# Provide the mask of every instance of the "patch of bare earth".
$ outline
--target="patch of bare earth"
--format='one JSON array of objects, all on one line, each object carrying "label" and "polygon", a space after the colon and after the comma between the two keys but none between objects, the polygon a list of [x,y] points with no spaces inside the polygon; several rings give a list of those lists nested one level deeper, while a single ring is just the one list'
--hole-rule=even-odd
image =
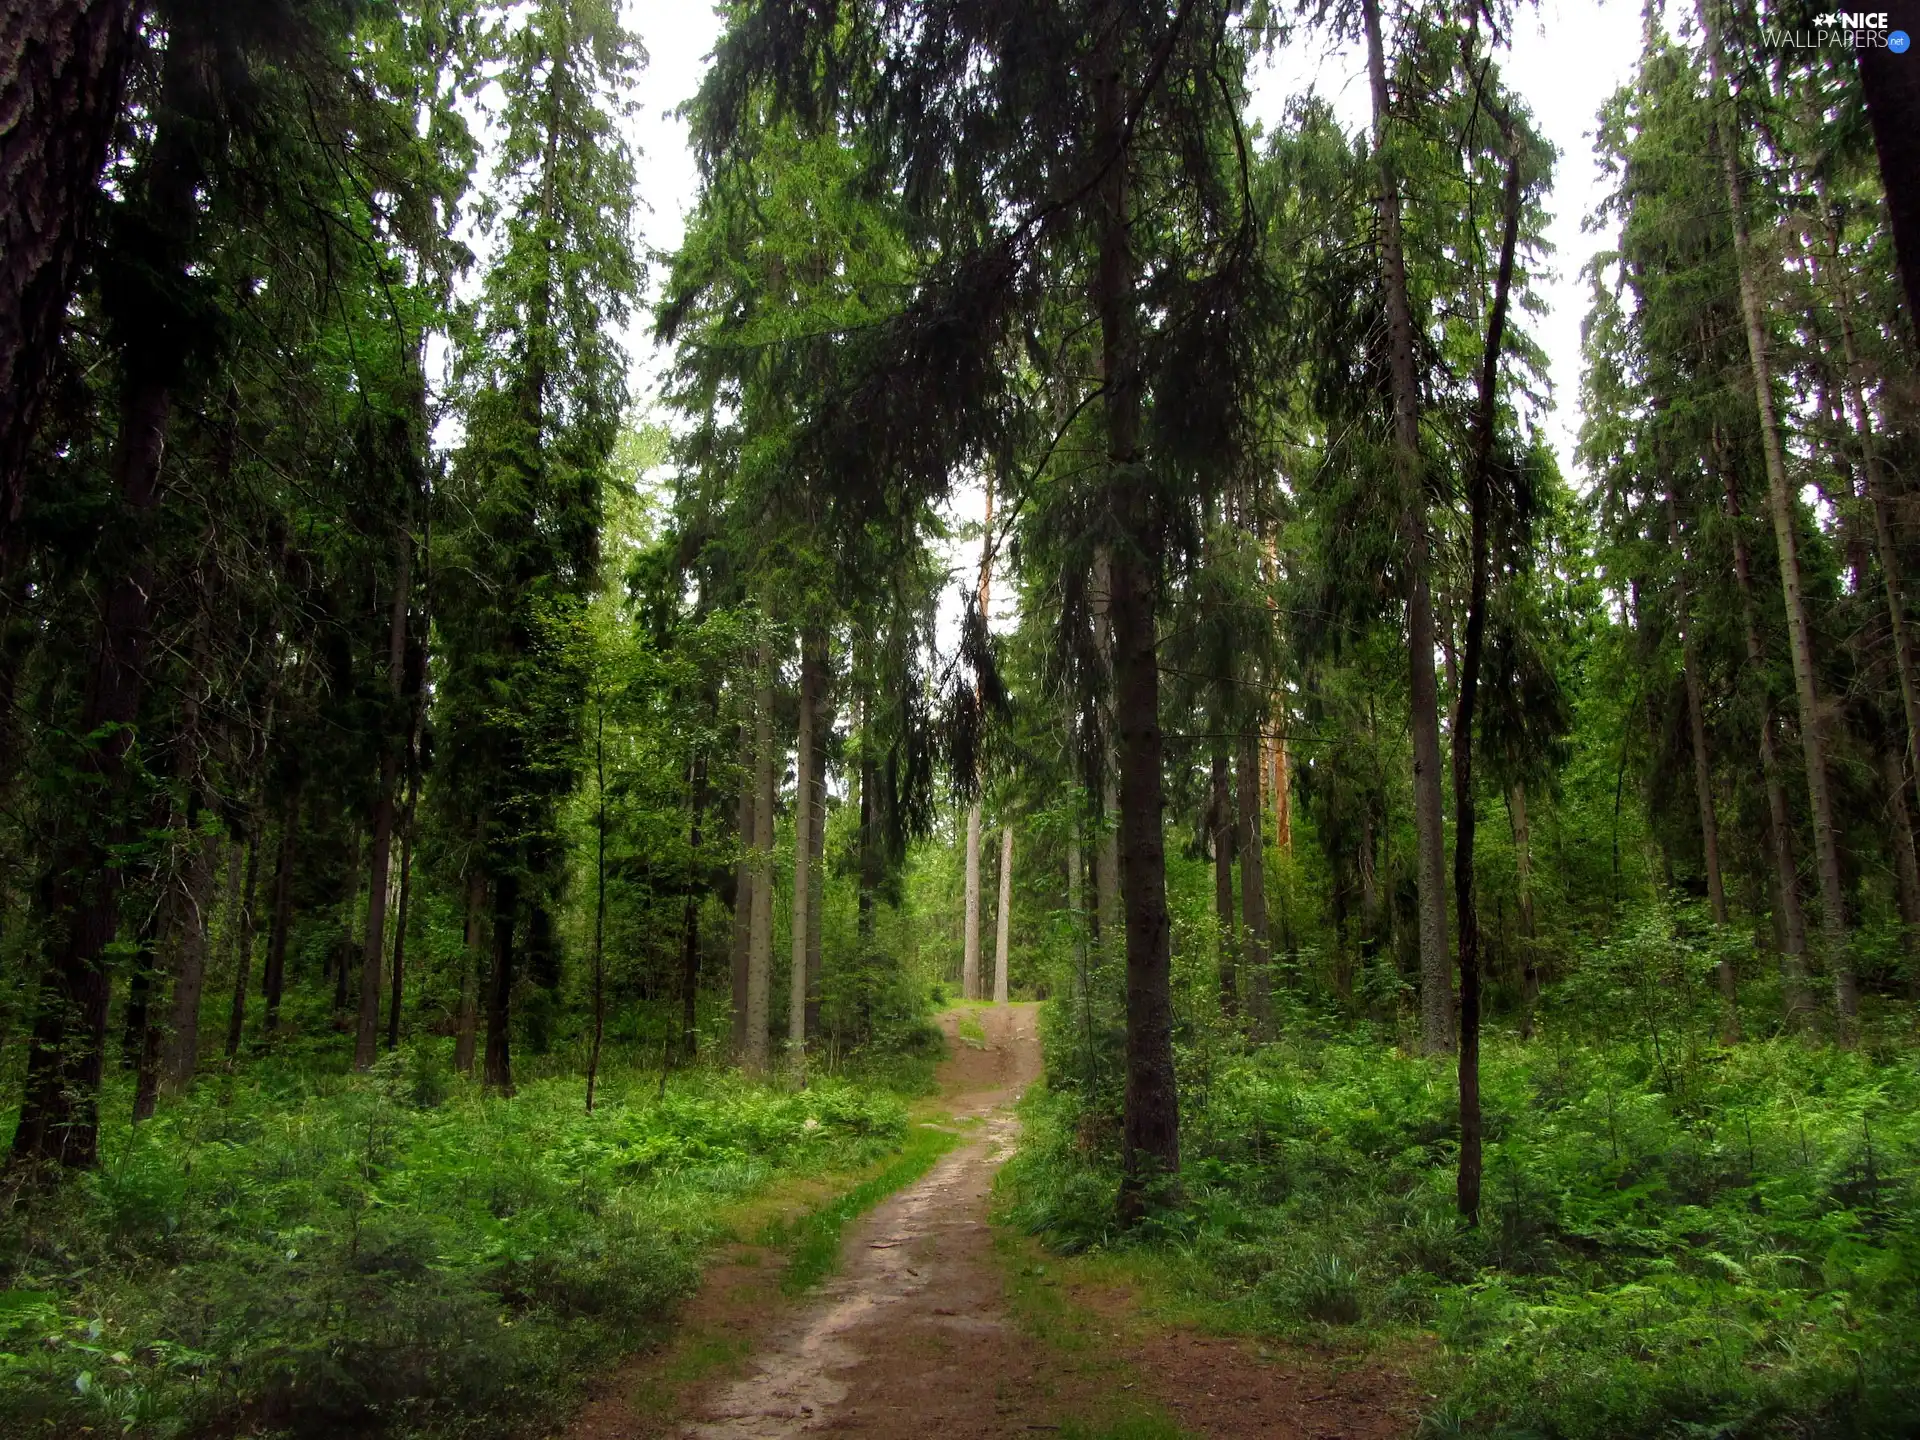
[{"label": "patch of bare earth", "polygon": [[[1109,1318],[1111,1344],[1056,1344],[1013,1317],[987,1217],[992,1180],[1018,1139],[1013,1104],[1041,1071],[1036,1006],[1021,1005],[943,1015],[950,1053],[939,1075],[940,1094],[969,1137],[925,1175],[849,1227],[840,1268],[816,1293],[796,1305],[780,1298],[778,1258],[754,1247],[737,1247],[708,1273],[672,1344],[612,1377],[568,1432],[572,1440],[675,1436],[690,1440],[758,1440],[824,1433],[911,1440],[1020,1435],[1158,1410],[1193,1435],[1294,1440],[1386,1440],[1411,1433],[1410,1386],[1389,1368],[1343,1369],[1337,1359],[1290,1351],[1263,1360],[1249,1344],[1152,1325],[1135,1317],[1130,1295],[1112,1288],[1067,1297]],[[979,1018],[985,1042],[959,1033],[965,1014]]]}]

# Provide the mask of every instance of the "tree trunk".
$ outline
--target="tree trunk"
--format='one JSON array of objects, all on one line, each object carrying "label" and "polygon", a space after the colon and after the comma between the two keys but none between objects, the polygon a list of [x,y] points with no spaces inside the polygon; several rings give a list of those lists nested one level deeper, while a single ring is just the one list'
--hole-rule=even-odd
[{"label": "tree trunk", "polygon": [[1264,884],[1264,845],[1260,783],[1260,743],[1258,735],[1250,732],[1241,739],[1238,759],[1237,816],[1244,963],[1249,1017],[1256,1036],[1269,1035],[1272,1025],[1270,950]]},{"label": "tree trunk", "polygon": [[755,795],[757,788],[757,771],[753,745],[753,731],[743,724],[740,735],[739,771],[741,775],[736,824],[739,853],[736,863],[731,962],[730,1052],[735,1063],[745,1063],[747,1032],[747,1004],[752,908],[755,882],[752,855],[755,833]]},{"label": "tree trunk", "polygon": [[803,1072],[806,1046],[807,976],[809,920],[813,896],[812,872],[813,866],[812,828],[817,804],[812,785],[816,742],[815,728],[820,684],[816,651],[810,635],[802,638],[796,753],[796,792],[790,960],[788,1044],[790,1064]]},{"label": "tree trunk", "polygon": [[1534,913],[1530,827],[1524,782],[1515,782],[1510,791],[1510,812],[1516,858],[1518,885],[1517,903],[1521,951],[1522,1012],[1520,1034],[1523,1041],[1532,1039],[1540,984]]},{"label": "tree trunk", "polygon": [[454,1067],[460,1073],[470,1075],[474,1068],[477,1039],[478,981],[486,951],[485,923],[486,905],[486,882],[476,854],[469,862],[466,914],[460,992],[456,1017]]},{"label": "tree trunk", "polygon": [[1164,542],[1152,478],[1139,464],[1142,387],[1134,287],[1136,264],[1130,245],[1130,159],[1124,48],[1127,12],[1116,2],[1110,9],[1093,63],[1094,152],[1106,164],[1095,197],[1097,258],[1093,294],[1101,331],[1107,433],[1109,501],[1124,540],[1111,556],[1110,620],[1119,783],[1119,876],[1126,935],[1127,1070],[1123,1106],[1122,1219],[1136,1219],[1177,1177],[1179,1169],[1179,1107],[1171,1039],[1170,932],[1166,901],[1163,823],[1163,736],[1160,728],[1156,609]]},{"label": "tree trunk", "polygon": [[1234,797],[1231,791],[1231,764],[1224,738],[1215,738],[1210,763],[1210,785],[1216,922],[1218,927],[1218,984],[1222,1014],[1231,1017],[1238,1012],[1236,973],[1238,936],[1234,913],[1233,869],[1236,846],[1236,828],[1234,820]]},{"label": "tree trunk", "polygon": [[[1893,241],[1913,337],[1920,340],[1920,70],[1912,53],[1896,54],[1884,47],[1861,46],[1856,52],[1863,97],[1874,138]],[[1911,37],[1920,38],[1920,5],[1913,0],[1886,0],[1890,29],[1902,29]]]},{"label": "tree trunk", "polygon": [[772,917],[772,867],[776,776],[773,752],[771,658],[763,645],[755,710],[755,792],[752,858],[752,888],[745,1041],[742,1066],[752,1075],[765,1075],[769,1062],[769,1008],[771,973]]},{"label": "tree trunk", "polygon": [[181,880],[170,928],[169,947],[174,951],[174,987],[170,1025],[165,1051],[163,1083],[171,1091],[189,1088],[197,1070],[200,1013],[206,975],[209,933],[208,922],[214,886],[214,854],[217,838],[199,833],[195,808],[188,810],[186,870]]},{"label": "tree trunk", "polygon": [[[689,872],[682,919],[681,1024],[681,1061],[690,1065],[698,1055],[698,1003],[700,956],[699,914],[702,890],[702,824],[707,801],[707,764],[704,749],[696,751],[692,763],[689,833]],[[600,936],[596,930],[596,966],[599,962]],[[603,898],[599,903],[601,912],[605,909]]]},{"label": "tree trunk", "polygon": [[402,1023],[405,970],[405,950],[411,893],[411,864],[413,844],[413,826],[417,797],[410,796],[402,826],[401,872],[396,906],[391,963],[391,982],[386,1047],[390,1052],[398,1048]]},{"label": "tree trunk", "polygon": [[[1730,468],[1722,468],[1725,506],[1732,532],[1736,582],[1741,598],[1745,647],[1752,683],[1759,687],[1758,742],[1768,806],[1769,847],[1774,869],[1775,908],[1780,922],[1780,959],[1787,1024],[1794,1029],[1803,1024],[1812,1007],[1807,985],[1805,920],[1800,902],[1791,823],[1775,742],[1773,704],[1768,688],[1747,544],[1740,524],[1741,514],[1737,482]],[[1715,435],[1716,461],[1720,460],[1719,437]]]},{"label": "tree trunk", "polygon": [[24,494],[24,464],[96,208],[96,189],[120,112],[127,62],[143,8],[129,0],[27,0],[9,7],[0,34],[0,117],[0,193],[8,198],[0,213],[0,574],[5,574]]},{"label": "tree trunk", "polygon": [[488,982],[483,1083],[488,1090],[505,1095],[513,1094],[510,1048],[511,999],[514,980],[514,946],[520,884],[517,872],[509,868],[495,878],[493,888],[491,965]]},{"label": "tree trunk", "polygon": [[1014,830],[1009,822],[1002,826],[1002,843],[998,884],[998,905],[996,915],[996,958],[993,1001],[997,1005],[1006,1005],[1009,1001],[1011,879],[1014,849]]},{"label": "tree trunk", "polygon": [[263,975],[263,1024],[265,1036],[270,1040],[278,1028],[279,1009],[284,989],[285,966],[292,919],[292,870],[297,837],[298,793],[290,790],[284,803],[276,862],[268,952]]},{"label": "tree trunk", "polygon": [[154,1115],[159,1089],[163,1036],[159,1026],[153,1022],[154,997],[157,987],[157,948],[160,929],[161,907],[155,904],[139,925],[124,1028],[123,1054],[135,1073],[132,1119],[135,1125]]},{"label": "tree trunk", "polygon": [[[1681,568],[1676,587],[1676,617],[1682,651],[1682,667],[1693,762],[1695,797],[1701,831],[1710,909],[1716,927],[1728,925],[1728,911],[1721,861],[1716,803],[1713,792],[1711,758],[1706,734],[1703,695],[1699,675],[1699,662],[1690,613],[1686,555],[1681,536],[1674,493],[1670,482],[1665,496],[1670,542]],[[1740,1038],[1737,978],[1731,957],[1723,951],[1715,969],[1723,1003],[1721,1041],[1730,1045]]]},{"label": "tree trunk", "polygon": [[829,743],[835,722],[832,689],[831,655],[824,634],[819,637],[817,662],[821,687],[816,716],[816,736],[811,781],[813,800],[813,822],[811,826],[811,896],[808,910],[806,1024],[808,1037],[820,1036],[823,995],[823,915],[826,884],[825,837],[827,822],[827,763]]},{"label": "tree trunk", "polygon": [[[1849,949],[1840,864],[1825,755],[1826,744],[1797,548],[1795,496],[1787,475],[1776,417],[1766,329],[1746,215],[1744,185],[1735,151],[1734,132],[1716,121],[1716,132],[1732,219],[1740,299],[1755,394],[1796,691],[1822,905],[1823,946],[1832,975],[1840,1039],[1850,1042],[1858,1009],[1858,990]],[[1720,38],[1711,14],[1712,0],[1700,0],[1715,98],[1724,113],[1730,113],[1720,51]]]},{"label": "tree trunk", "polygon": [[235,1062],[243,1039],[247,996],[251,975],[256,915],[255,911],[260,848],[258,805],[248,816],[244,878],[232,947],[234,956],[234,984],[224,1053],[230,1066]]},{"label": "tree trunk", "polygon": [[[604,1031],[605,1006],[604,955],[607,868],[606,863],[607,805],[604,738],[605,694],[600,690],[596,695],[594,763],[597,800],[595,822],[596,850],[595,875],[595,901],[592,955],[591,1032],[584,1109],[590,1115],[593,1110]],[[693,820],[696,850],[698,829],[697,810]]]},{"label": "tree trunk", "polygon": [[1418,430],[1418,393],[1414,367],[1414,334],[1401,230],[1398,184],[1386,144],[1389,98],[1377,0],[1362,0],[1373,111],[1373,142],[1379,174],[1380,264],[1388,318],[1388,343],[1394,407],[1394,453],[1408,566],[1408,631],[1414,800],[1416,824],[1422,1031],[1423,1047],[1431,1054],[1453,1050],[1453,995],[1447,951],[1444,820],[1442,810],[1438,688],[1434,667],[1435,631],[1430,585],[1429,526]]},{"label": "tree trunk", "polygon": [[[399,735],[383,732],[378,784],[370,818],[369,891],[362,952],[358,1017],[353,1065],[360,1072],[370,1068],[377,1054],[392,836],[397,812],[396,799],[403,749]],[[408,614],[411,591],[411,535],[403,525],[397,531],[395,576],[390,608],[387,662],[389,697],[397,715],[404,691]]]},{"label": "tree trunk", "polygon": [[980,999],[981,901],[982,806],[977,798],[969,807],[965,840],[964,866],[962,995],[967,1001]]},{"label": "tree trunk", "polygon": [[1888,825],[1895,859],[1896,897],[1903,930],[1903,946],[1912,975],[1920,976],[1920,859],[1916,853],[1907,798],[1908,778],[1905,774],[1901,754],[1889,746],[1882,753],[1883,774],[1888,793]]},{"label": "tree trunk", "polygon": [[[1090,932],[1096,944],[1112,947],[1118,943],[1122,922],[1118,824],[1119,798],[1113,728],[1109,725],[1103,737],[1099,763],[1102,827],[1094,841],[1095,906],[1091,918]],[[1112,565],[1110,549],[1104,545],[1096,547],[1093,569],[1093,595],[1095,645],[1109,684],[1113,678],[1112,607]]]},{"label": "tree trunk", "polygon": [[1454,881],[1460,975],[1460,1021],[1458,1075],[1460,1145],[1456,1192],[1458,1212],[1470,1225],[1478,1223],[1481,1202],[1483,1121],[1480,1098],[1480,939],[1474,874],[1477,810],[1473,778],[1473,735],[1490,579],[1489,531],[1498,380],[1521,211],[1520,162],[1509,117],[1497,116],[1508,153],[1501,247],[1483,355],[1475,420],[1475,450],[1469,486],[1470,534],[1468,607],[1454,730],[1452,736],[1456,826]]}]

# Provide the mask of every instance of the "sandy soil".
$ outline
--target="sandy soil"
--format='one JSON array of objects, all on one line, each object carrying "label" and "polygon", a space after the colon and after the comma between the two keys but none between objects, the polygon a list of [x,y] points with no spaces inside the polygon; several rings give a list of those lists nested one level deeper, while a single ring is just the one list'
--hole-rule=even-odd
[{"label": "sandy soil", "polygon": [[571,1428],[572,1440],[675,1436],[685,1440],[758,1440],[807,1435],[851,1435],[888,1440],[1024,1435],[1132,1411],[1159,1409],[1190,1435],[1291,1440],[1387,1440],[1412,1433],[1406,1380],[1385,1367],[1341,1369],[1332,1358],[1288,1351],[1263,1360],[1249,1344],[1142,1323],[1124,1289],[1070,1286],[1064,1300],[1113,1324],[1110,1344],[1058,1346],[1022,1325],[1008,1309],[1004,1259],[996,1254],[986,1215],[994,1176],[1018,1140],[1013,1104],[1041,1071],[1036,1006],[977,1010],[986,1043],[959,1036],[959,1011],[942,1016],[951,1052],[939,1075],[940,1093],[966,1138],[925,1176],[849,1227],[839,1271],[799,1306],[779,1301],[777,1268],[744,1246],[711,1270],[683,1322],[687,1334],[701,1336],[706,1364],[678,1362],[691,1378],[676,1383],[672,1356],[646,1361],[614,1377]]}]

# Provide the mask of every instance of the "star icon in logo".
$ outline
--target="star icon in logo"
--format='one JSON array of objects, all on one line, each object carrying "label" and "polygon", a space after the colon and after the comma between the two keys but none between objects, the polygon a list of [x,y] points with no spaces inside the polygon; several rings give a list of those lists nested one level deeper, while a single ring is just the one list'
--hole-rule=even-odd
[{"label": "star icon in logo", "polygon": [[1832,28],[1836,22],[1836,16],[1830,12],[1817,16],[1814,22],[1816,27],[1821,29]]}]

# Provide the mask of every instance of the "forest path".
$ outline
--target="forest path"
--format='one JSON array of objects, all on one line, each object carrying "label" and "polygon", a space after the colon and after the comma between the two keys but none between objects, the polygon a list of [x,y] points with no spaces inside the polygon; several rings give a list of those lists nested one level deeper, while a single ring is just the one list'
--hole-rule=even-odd
[{"label": "forest path", "polygon": [[798,1306],[779,1302],[776,1276],[757,1256],[712,1270],[687,1316],[689,1331],[705,1338],[679,1347],[683,1356],[590,1405],[570,1432],[574,1440],[675,1436],[682,1440],[760,1440],[813,1435],[855,1435],[883,1440],[944,1440],[1054,1432],[1097,1438],[1118,1421],[1138,1436],[1276,1437],[1281,1440],[1387,1440],[1413,1431],[1405,1382],[1374,1367],[1351,1369],[1303,1353],[1269,1364],[1250,1345],[1142,1321],[1125,1286],[1028,1277],[1045,1268],[1000,1252],[1030,1243],[994,1235],[987,1216],[994,1176],[1018,1143],[1017,1100],[1041,1072],[1037,1004],[946,1011],[940,1018],[950,1051],[938,1075],[940,1101],[965,1139],[926,1174],[847,1227],[839,1269]]}]

